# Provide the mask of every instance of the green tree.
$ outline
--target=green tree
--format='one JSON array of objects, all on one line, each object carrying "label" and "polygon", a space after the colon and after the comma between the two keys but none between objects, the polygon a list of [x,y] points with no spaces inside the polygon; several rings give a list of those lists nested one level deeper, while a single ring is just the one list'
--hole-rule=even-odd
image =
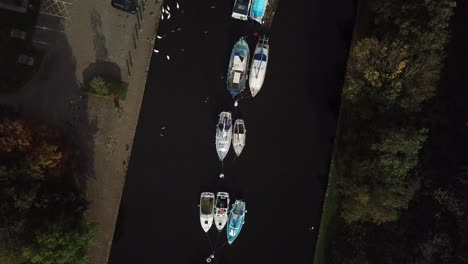
[{"label": "green tree", "polygon": [[36,205],[42,185],[42,176],[29,169],[13,168],[0,167],[0,240],[5,241],[15,240],[25,232],[25,228],[30,211],[37,206]]},{"label": "green tree", "polygon": [[62,219],[54,223],[45,225],[37,231],[30,244],[29,244],[23,248],[22,257],[28,262],[34,264],[88,264],[88,259],[87,252],[94,242],[93,237],[95,228],[93,224],[83,220],[78,223],[74,223],[69,220],[64,220]]},{"label": "green tree", "polygon": [[112,95],[112,92],[111,87],[108,82],[106,82],[103,78],[98,76],[99,77],[94,77],[90,82],[88,87],[89,91],[95,94],[103,96],[108,96]]},{"label": "green tree", "polygon": [[427,130],[398,129],[386,132],[381,132],[381,140],[371,145],[368,157],[363,156],[360,161],[356,161],[352,163],[351,169],[347,176],[343,177],[338,180],[340,190],[343,195],[342,208],[342,215],[345,220],[350,223],[355,222],[371,222],[377,224],[395,221],[398,219],[400,211],[407,208],[409,202],[414,196],[419,186],[419,179],[411,176],[413,171],[417,164],[418,160],[419,151],[426,138]]}]

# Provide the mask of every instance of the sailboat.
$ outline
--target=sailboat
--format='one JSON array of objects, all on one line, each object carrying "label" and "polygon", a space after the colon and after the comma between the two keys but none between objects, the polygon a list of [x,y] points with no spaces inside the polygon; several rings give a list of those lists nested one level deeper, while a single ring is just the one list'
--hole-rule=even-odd
[{"label": "sailboat", "polygon": [[238,236],[242,228],[245,221],[246,206],[245,202],[240,200],[236,200],[231,210],[229,217],[227,229],[227,239],[229,244],[231,245]]},{"label": "sailboat", "polygon": [[269,42],[268,38],[264,36],[259,41],[256,46],[251,64],[251,68],[249,76],[249,85],[252,97],[255,97],[262,87],[264,82],[265,77],[267,68],[269,52]]},{"label": "sailboat", "polygon": [[232,120],[231,113],[229,112],[221,112],[219,116],[219,118],[216,130],[216,148],[218,156],[221,161],[224,159],[228,152],[231,144],[232,136]]},{"label": "sailboat", "polygon": [[241,93],[245,88],[246,83],[248,76],[248,67],[250,56],[250,51],[249,47],[247,43],[242,36],[235,44],[232,50],[228,69],[227,78],[227,88],[231,95],[235,97]]},{"label": "sailboat", "polygon": [[244,120],[240,119],[236,119],[235,122],[233,132],[233,147],[235,152],[237,156],[241,156],[240,155],[246,143],[246,130]]},{"label": "sailboat", "polygon": [[200,197],[200,205],[199,203],[200,211],[200,219],[201,225],[204,231],[208,232],[211,227],[213,223],[214,201],[214,194],[210,192],[203,192]]}]

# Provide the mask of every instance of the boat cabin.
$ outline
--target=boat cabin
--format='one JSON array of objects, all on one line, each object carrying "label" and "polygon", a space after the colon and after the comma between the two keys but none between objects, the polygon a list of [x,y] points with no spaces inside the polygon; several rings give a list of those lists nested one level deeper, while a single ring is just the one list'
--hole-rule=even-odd
[{"label": "boat cabin", "polygon": [[248,17],[251,4],[251,0],[235,0],[233,9],[232,13],[232,17],[236,19],[243,20],[248,20]]}]

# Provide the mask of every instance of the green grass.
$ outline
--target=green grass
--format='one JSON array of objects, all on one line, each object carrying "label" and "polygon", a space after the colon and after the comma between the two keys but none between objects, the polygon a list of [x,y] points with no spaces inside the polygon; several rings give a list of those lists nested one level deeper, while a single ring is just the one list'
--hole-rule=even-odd
[{"label": "green grass", "polygon": [[[338,121],[337,130],[332,162],[330,166],[329,181],[323,208],[319,234],[315,251],[314,264],[325,264],[327,259],[327,255],[329,251],[331,244],[335,237],[339,218],[339,212],[340,198],[338,193],[336,184],[337,180],[345,170],[345,165],[343,162],[342,152],[339,151],[340,147],[340,118]],[[351,46],[353,45],[366,36],[371,31],[373,23],[373,15],[367,0],[358,1],[358,3],[355,24]],[[342,116],[341,111],[343,111],[342,106],[340,112],[340,116]]]},{"label": "green grass", "polygon": [[329,248],[335,234],[336,228],[335,229],[338,216],[339,200],[339,196],[337,191],[335,190],[336,186],[336,180],[338,176],[339,170],[337,166],[336,155],[332,162],[330,169],[329,178],[329,182],[323,208],[319,234],[317,242],[315,251],[314,264],[322,264],[326,263],[327,252],[329,252]]}]

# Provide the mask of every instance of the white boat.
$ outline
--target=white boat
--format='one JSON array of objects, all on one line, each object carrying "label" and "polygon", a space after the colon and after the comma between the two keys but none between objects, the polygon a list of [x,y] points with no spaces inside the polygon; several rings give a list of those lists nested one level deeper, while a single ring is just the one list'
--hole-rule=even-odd
[{"label": "white boat", "polygon": [[243,20],[248,20],[248,17],[251,4],[251,0],[235,0],[232,12],[232,17],[236,19]]},{"label": "white boat", "polygon": [[218,192],[216,195],[215,209],[214,220],[216,228],[220,231],[224,228],[226,224],[228,219],[229,201],[229,194],[226,192]]},{"label": "white boat", "polygon": [[268,39],[264,35],[259,41],[256,46],[251,64],[251,68],[249,76],[249,86],[253,98],[259,92],[263,85],[266,73],[268,61],[269,51],[269,46]]},{"label": "white boat", "polygon": [[233,147],[235,152],[237,156],[241,156],[240,155],[246,143],[246,130],[244,120],[240,119],[236,119],[235,122],[233,132]]},{"label": "white boat", "polygon": [[231,144],[232,136],[232,120],[231,113],[229,112],[221,112],[216,130],[216,148],[218,156],[221,161],[224,159],[228,152]]},{"label": "white boat", "polygon": [[208,192],[203,192],[200,197],[200,205],[199,203],[200,211],[200,219],[201,225],[204,231],[208,232],[211,227],[213,223],[214,211],[214,193]]}]

